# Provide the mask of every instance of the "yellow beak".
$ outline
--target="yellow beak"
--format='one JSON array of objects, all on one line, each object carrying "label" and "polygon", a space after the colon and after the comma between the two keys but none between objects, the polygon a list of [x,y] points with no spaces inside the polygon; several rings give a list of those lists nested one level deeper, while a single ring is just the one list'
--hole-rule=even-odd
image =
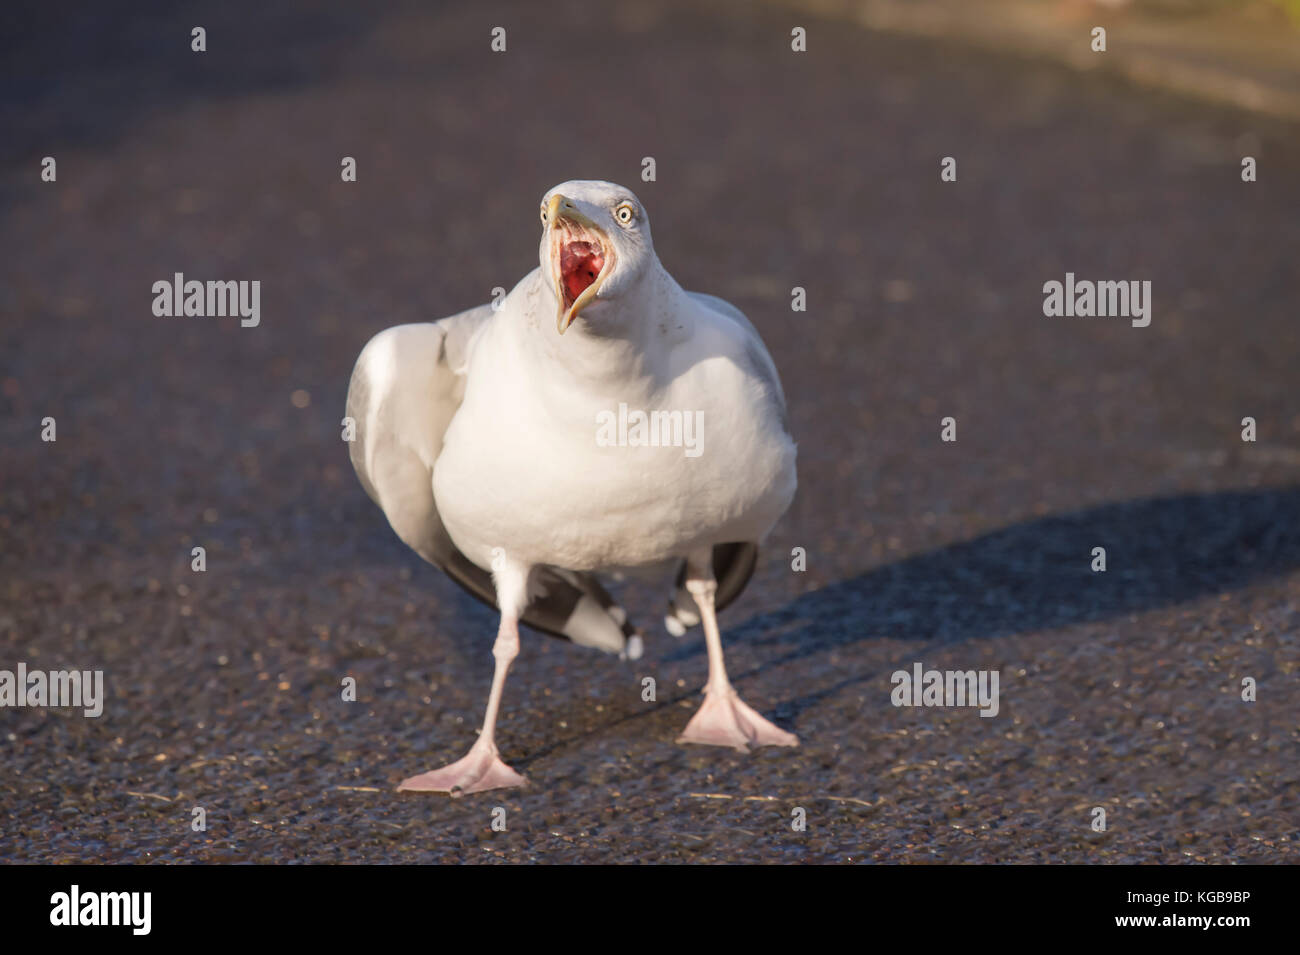
[{"label": "yellow beak", "polygon": [[563,276],[557,264],[555,272],[556,294],[559,305],[557,317],[557,330],[562,335],[584,307],[594,299],[604,278],[608,273],[613,263],[613,249],[604,239],[604,232],[569,199],[558,193],[551,197],[547,209],[548,228],[552,233],[560,227],[561,220],[565,220],[599,237],[604,263],[597,278],[580,293],[571,306],[565,307],[565,291],[563,287]]}]

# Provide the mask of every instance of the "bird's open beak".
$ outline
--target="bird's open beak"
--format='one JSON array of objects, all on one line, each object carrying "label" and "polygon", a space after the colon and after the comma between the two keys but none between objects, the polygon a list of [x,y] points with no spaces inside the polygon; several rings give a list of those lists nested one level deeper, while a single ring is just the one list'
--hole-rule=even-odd
[{"label": "bird's open beak", "polygon": [[570,200],[559,194],[551,196],[547,210],[547,227],[550,240],[552,273],[558,302],[557,329],[562,335],[585,306],[595,299],[605,278],[613,268],[614,255],[612,247],[603,231]]}]

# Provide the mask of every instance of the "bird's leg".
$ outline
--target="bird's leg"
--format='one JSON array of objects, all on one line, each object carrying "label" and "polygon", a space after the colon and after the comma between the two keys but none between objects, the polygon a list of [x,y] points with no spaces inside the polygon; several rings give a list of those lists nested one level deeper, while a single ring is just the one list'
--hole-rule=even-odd
[{"label": "bird's leg", "polygon": [[716,583],[711,566],[711,550],[706,550],[688,558],[685,586],[698,605],[705,635],[709,666],[708,681],[704,689],[705,700],[680,737],[677,742],[730,746],[746,752],[749,746],[771,745],[794,746],[799,744],[796,736],[777,727],[742,701],[730,683],[726,673],[715,608]]},{"label": "bird's leg", "polygon": [[[493,647],[495,662],[494,673],[482,730],[466,756],[442,768],[406,779],[398,787],[399,791],[449,792],[453,797],[486,790],[524,785],[527,780],[501,760],[494,741],[495,726],[507,673],[519,650],[518,618],[522,601],[508,598],[504,592],[503,572],[497,579],[498,602],[503,608],[498,634]],[[517,589],[521,596],[525,588],[521,583]],[[525,570],[523,580],[528,576]]]}]

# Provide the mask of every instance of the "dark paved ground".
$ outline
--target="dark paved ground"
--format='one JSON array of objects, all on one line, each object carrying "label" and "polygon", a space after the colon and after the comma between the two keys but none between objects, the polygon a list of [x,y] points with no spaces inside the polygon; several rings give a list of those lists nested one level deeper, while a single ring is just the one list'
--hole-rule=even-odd
[{"label": "dark paved ground", "polygon": [[[0,666],[104,668],[110,697],[98,721],[57,710],[0,710],[0,859],[176,861],[1297,861],[1300,772],[1300,395],[1297,391],[1300,130],[1056,68],[810,21],[811,53],[789,53],[790,14],[681,4],[658,16],[633,3],[570,4],[553,20],[535,3],[372,13],[339,3],[303,15],[272,1],[247,14],[196,3],[136,26],[117,14],[21,13],[0,63],[0,315]],[[479,304],[535,263],[537,197],[570,176],[632,184],[649,206],[662,259],[683,284],[735,300],[763,331],[784,377],[800,451],[800,492],[744,598],[722,617],[733,677],[748,700],[802,737],[802,749],[751,755],[673,745],[706,674],[702,640],[650,632],[645,659],[628,664],[532,635],[507,686],[500,744],[532,789],[460,800],[392,792],[399,779],[461,753],[473,739],[489,681],[494,618],[401,546],[354,479],[338,429],[351,362],[377,329]],[[1065,273],[1154,282],[1153,324],[1044,318],[1040,286]],[[151,284],[180,270],[192,277],[261,279],[263,323],[153,317]],[[892,707],[889,675],[918,661],[938,668],[998,668],[1002,713]],[[207,25],[209,53],[188,53],[188,29]],[[1239,182],[1240,155],[1259,157],[1260,182]],[[340,156],[359,158],[360,182],[339,182]],[[44,154],[58,157],[58,184],[36,181]],[[938,182],[943,155],[959,158],[959,183]],[[809,312],[790,314],[792,285],[808,288]],[[488,32],[507,26],[508,53],[490,54]],[[1108,548],[1109,573],[1088,571],[1093,546]],[[937,440],[944,415],[958,418],[957,444]],[[658,183],[637,182],[645,155],[658,159]],[[1242,416],[1259,419],[1258,443],[1239,440]],[[356,677],[361,701],[340,702],[340,680]],[[1258,703],[1239,701],[1242,677],[1258,679]],[[207,573],[189,570],[194,544],[208,548]],[[44,416],[57,418],[57,444],[38,440]],[[642,677],[658,680],[659,703],[641,702]],[[509,832],[489,831],[493,807],[506,807]],[[790,572],[793,546],[808,549],[807,573]],[[1107,809],[1108,832],[1090,831],[1091,807]],[[208,831],[190,831],[192,807],[206,807]],[[791,832],[791,809],[802,806],[810,828]],[[632,599],[644,618],[659,592]]]}]

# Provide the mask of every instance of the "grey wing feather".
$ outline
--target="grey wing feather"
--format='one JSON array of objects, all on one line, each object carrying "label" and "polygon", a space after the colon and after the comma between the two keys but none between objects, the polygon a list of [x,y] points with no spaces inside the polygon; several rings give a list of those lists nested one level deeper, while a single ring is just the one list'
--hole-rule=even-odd
[{"label": "grey wing feather", "polygon": [[[736,542],[715,545],[712,549],[712,566],[717,585],[715,597],[715,608],[720,612],[743,592],[753,574],[757,562],[758,544],[753,542]],[[679,633],[699,624],[701,619],[697,603],[685,586],[686,574],[686,563],[683,559],[679,564],[676,579],[669,598],[666,620],[673,621],[680,625]]]},{"label": "grey wing feather", "polygon": [[[784,394],[775,365],[757,330],[743,312],[725,300],[707,293],[687,292],[693,299],[734,322],[744,336],[746,356],[752,371],[763,383],[784,430],[789,434],[789,427]],[[713,571],[718,587],[715,597],[716,609],[722,610],[743,592],[756,567],[758,547],[756,542],[733,542],[714,546],[712,554]],[[686,563],[681,561],[669,600],[667,616],[686,629],[700,623],[699,607],[685,587]]]},{"label": "grey wing feather", "polygon": [[[490,573],[474,564],[457,549],[439,517],[432,486],[433,471],[448,426],[463,401],[467,369],[478,331],[493,312],[486,304],[436,322],[395,326],[377,334],[364,348],[354,368],[348,392],[346,413],[356,428],[349,449],[353,466],[366,493],[380,506],[399,538],[477,599],[495,608],[497,599]],[[536,590],[522,622],[549,634],[614,653],[639,655],[640,642],[622,610],[592,575],[540,567],[533,578]]]},{"label": "grey wing feather", "polygon": [[689,297],[733,321],[744,335],[745,352],[751,369],[765,386],[777,412],[783,428],[788,435],[789,429],[785,398],[776,367],[757,330],[741,310],[723,299],[706,293],[688,292]]}]

